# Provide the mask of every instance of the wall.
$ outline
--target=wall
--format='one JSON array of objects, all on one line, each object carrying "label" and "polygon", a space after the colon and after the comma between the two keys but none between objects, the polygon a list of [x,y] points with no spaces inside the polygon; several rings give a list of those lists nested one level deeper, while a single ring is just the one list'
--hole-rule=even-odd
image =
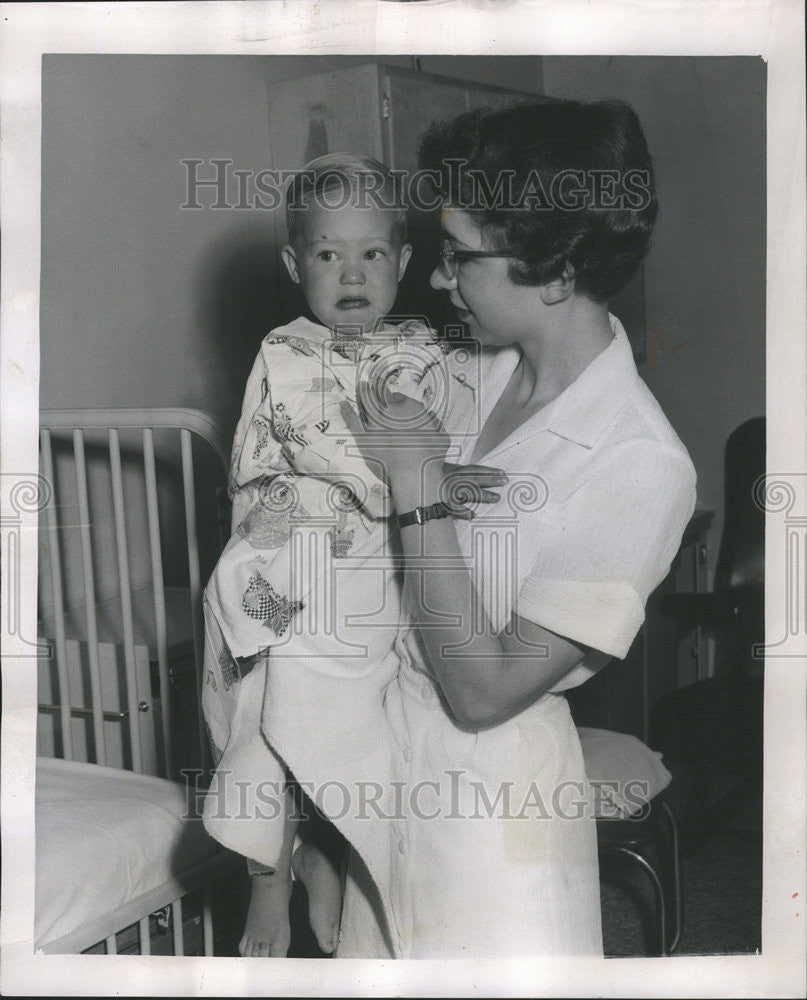
[{"label": "wall", "polygon": [[761,58],[544,58],[543,63],[546,90],[553,95],[587,99],[622,98],[634,106],[643,124],[656,169],[661,211],[644,274],[649,358],[639,369],[689,450],[698,472],[699,506],[718,512],[709,540],[709,564],[713,570],[722,519],[723,491],[723,452],[727,435],[742,421],[765,412],[765,144],[766,70]]},{"label": "wall", "polygon": [[[218,415],[232,428],[237,417],[244,383],[272,310],[276,249],[265,211],[184,209],[186,172],[182,159],[204,160],[198,176],[210,176],[208,162],[217,157],[233,160],[234,169],[260,170],[269,160],[268,120],[272,82],[373,61],[370,57],[48,56],[43,63],[43,117],[41,343],[42,360],[40,398],[42,408],[193,405]],[[465,57],[423,57],[422,69],[504,86],[540,89],[540,64],[536,59]],[[410,56],[382,57],[384,62],[413,68]]]},{"label": "wall", "polygon": [[[41,365],[40,406],[47,409],[74,408],[188,406],[213,412],[231,433],[237,420],[245,382],[261,338],[277,322],[280,306],[277,238],[270,214],[262,210],[185,208],[187,170],[182,160],[202,160],[199,176],[209,177],[211,159],[233,160],[233,168],[257,171],[270,164],[269,119],[274,83],[373,61],[372,57],[110,56],[46,55],[43,62]],[[88,453],[97,597],[112,596],[118,589],[109,492],[102,469],[106,452],[101,448]],[[79,520],[71,453],[57,454],[64,598],[68,607],[84,605],[82,566],[76,529]],[[540,91],[539,60],[429,57],[423,60],[423,70],[506,87],[524,84]],[[130,576],[135,586],[151,577],[148,548],[136,525],[144,523],[142,468],[125,463]],[[165,551],[168,583],[181,584],[187,572],[174,544]],[[179,523],[166,497],[160,507],[166,525]],[[46,618],[53,596],[42,586],[40,610]],[[379,60],[412,69],[409,55]],[[167,528],[165,541],[181,543],[183,532]],[[167,469],[176,471],[177,455],[163,454]],[[198,200],[208,206],[214,200],[207,191]],[[227,193],[237,202],[237,186]]]}]

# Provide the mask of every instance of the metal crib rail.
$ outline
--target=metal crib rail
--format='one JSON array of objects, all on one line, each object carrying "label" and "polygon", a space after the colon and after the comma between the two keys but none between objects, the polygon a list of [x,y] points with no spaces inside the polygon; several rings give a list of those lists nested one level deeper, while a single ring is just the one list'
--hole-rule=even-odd
[{"label": "metal crib rail", "polygon": [[[177,432],[171,446],[179,455],[181,472],[177,483],[185,522],[185,552],[189,576],[189,614],[195,667],[198,710],[203,655],[202,586],[199,551],[194,440],[205,442],[226,478],[229,449],[225,433],[213,417],[198,410],[188,408],[48,410],[41,413],[40,447],[43,473],[54,485],[54,437],[63,445],[66,437],[62,432],[71,432],[83,594],[81,632],[86,648],[91,708],[76,705],[71,697],[65,619],[66,611],[63,577],[65,570],[60,553],[58,500],[45,511],[47,545],[50,567],[50,588],[53,604],[53,631],[59,698],[41,702],[39,710],[59,713],[63,756],[74,760],[72,717],[91,716],[95,764],[107,764],[104,720],[127,720],[131,768],[139,772],[145,769],[137,714],[149,709],[138,695],[133,611],[128,510],[131,498],[127,497],[121,455],[121,431],[129,438],[138,430],[147,523],[137,526],[148,542],[153,603],[154,643],[162,703],[163,774],[173,774],[168,633],[154,432]],[[117,570],[120,634],[114,642],[122,651],[125,668],[126,705],[112,712],[102,706],[102,675],[94,566],[86,444],[88,432],[97,447],[99,435],[106,436],[114,523],[114,548]],[[199,751],[204,761],[206,750],[203,727],[199,726]]]}]

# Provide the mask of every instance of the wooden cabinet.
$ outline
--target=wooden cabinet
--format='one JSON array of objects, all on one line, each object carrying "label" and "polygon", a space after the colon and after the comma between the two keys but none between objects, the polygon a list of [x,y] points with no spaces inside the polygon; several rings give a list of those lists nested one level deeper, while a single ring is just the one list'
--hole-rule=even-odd
[{"label": "wooden cabinet", "polygon": [[433,120],[452,117],[473,106],[496,104],[530,96],[519,92],[467,83],[461,80],[370,63],[360,66],[272,84],[269,94],[269,124],[270,152],[273,169],[296,170],[312,158],[332,152],[347,151],[376,157],[395,170],[415,170],[417,165],[417,143],[426,126]]}]

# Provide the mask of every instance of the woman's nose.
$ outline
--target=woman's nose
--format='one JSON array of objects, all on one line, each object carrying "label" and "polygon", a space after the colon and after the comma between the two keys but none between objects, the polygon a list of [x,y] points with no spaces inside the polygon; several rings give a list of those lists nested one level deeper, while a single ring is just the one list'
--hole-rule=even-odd
[{"label": "woman's nose", "polygon": [[446,275],[441,264],[438,264],[434,269],[430,277],[430,284],[433,289],[438,290],[448,290],[456,287],[456,277],[449,278]]}]

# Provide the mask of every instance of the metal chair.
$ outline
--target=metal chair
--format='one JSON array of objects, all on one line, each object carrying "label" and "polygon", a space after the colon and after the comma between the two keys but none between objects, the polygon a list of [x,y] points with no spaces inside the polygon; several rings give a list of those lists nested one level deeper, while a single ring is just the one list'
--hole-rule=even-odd
[{"label": "metal chair", "polygon": [[578,730],[588,779],[592,787],[600,863],[603,868],[611,861],[627,862],[648,880],[653,894],[655,933],[655,955],[666,956],[673,953],[680,939],[682,924],[682,896],[677,823],[664,794],[671,776],[661,763],[660,756],[635,737],[621,733],[580,727]]},{"label": "metal chair", "polygon": [[728,818],[745,801],[756,801],[757,826],[761,826],[761,793],[763,726],[763,661],[754,651],[764,640],[764,511],[755,498],[755,489],[765,471],[765,419],[759,416],[742,424],[729,436],[725,454],[725,513],[712,593],[671,595],[662,602],[661,611],[674,617],[683,627],[702,627],[716,636],[716,675],[681,689],[660,699],[651,712],[650,739],[690,791],[681,813],[683,834],[694,838],[719,823],[725,828]]}]

